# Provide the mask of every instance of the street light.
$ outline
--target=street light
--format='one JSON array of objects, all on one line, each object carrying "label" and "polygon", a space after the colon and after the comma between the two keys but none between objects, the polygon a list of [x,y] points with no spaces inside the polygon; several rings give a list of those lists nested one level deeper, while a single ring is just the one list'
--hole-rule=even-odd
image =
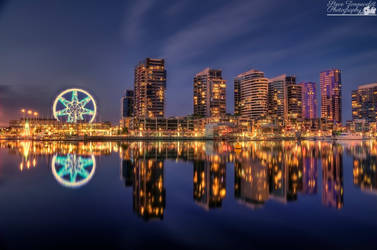
[{"label": "street light", "polygon": [[23,118],[25,118],[25,114],[26,110],[25,109],[21,109],[22,117]]}]

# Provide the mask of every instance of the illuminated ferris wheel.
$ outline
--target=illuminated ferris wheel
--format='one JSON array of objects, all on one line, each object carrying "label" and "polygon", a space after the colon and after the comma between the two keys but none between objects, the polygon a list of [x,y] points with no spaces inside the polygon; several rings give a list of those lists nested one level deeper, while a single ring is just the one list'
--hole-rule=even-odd
[{"label": "illuminated ferris wheel", "polygon": [[82,186],[88,183],[94,175],[96,163],[94,155],[88,156],[81,156],[73,154],[69,154],[65,155],[54,155],[51,164],[52,172],[56,180],[62,185],[67,187],[74,188]]},{"label": "illuminated ferris wheel", "polygon": [[86,91],[81,89],[75,88],[71,88],[73,89],[68,89],[60,93],[56,98],[53,105],[53,114],[56,119],[64,122],[75,123],[81,121],[90,123],[94,121],[96,115],[97,109],[96,104],[94,98]]}]

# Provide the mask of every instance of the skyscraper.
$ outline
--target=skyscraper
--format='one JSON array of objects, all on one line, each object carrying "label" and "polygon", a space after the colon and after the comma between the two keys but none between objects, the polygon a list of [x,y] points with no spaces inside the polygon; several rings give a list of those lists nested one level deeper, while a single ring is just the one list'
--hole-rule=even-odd
[{"label": "skyscraper", "polygon": [[288,121],[292,122],[296,122],[302,118],[302,89],[300,85],[295,84],[295,77],[287,77],[288,81],[287,88],[287,107],[288,109],[287,113]]},{"label": "skyscraper", "polygon": [[377,83],[371,83],[373,84],[360,85],[357,90],[352,90],[352,117],[355,121],[355,119],[363,119],[368,122],[376,122],[377,102]]},{"label": "skyscraper", "polygon": [[138,117],[147,117],[151,118],[158,117],[164,117],[165,111],[165,103],[166,81],[166,72],[164,64],[164,59],[155,59],[147,58],[138,64],[135,69],[134,83],[135,105],[135,115]]},{"label": "skyscraper", "polygon": [[241,95],[240,97],[241,91],[240,87],[241,83],[241,80],[239,78],[235,78],[237,79],[234,79],[234,115],[239,116],[241,112],[240,107],[240,101]]},{"label": "skyscraper", "polygon": [[268,82],[268,79],[264,77],[264,73],[257,70],[252,69],[248,71],[238,75],[234,80],[235,86],[239,92],[235,96],[235,111],[239,112],[239,115],[246,118],[250,118],[254,120],[262,119],[266,117],[267,111]]},{"label": "skyscraper", "polygon": [[226,114],[226,81],[222,77],[222,70],[206,68],[201,72],[195,75],[194,79],[193,96],[194,111],[194,115],[200,117],[218,117]]},{"label": "skyscraper", "polygon": [[302,117],[301,86],[296,84],[296,76],[288,76],[285,74],[269,79],[268,84],[268,113],[274,122],[280,125],[284,125],[289,121],[296,121]]},{"label": "skyscraper", "polygon": [[302,118],[307,119],[316,119],[317,117],[317,104],[316,87],[316,83],[314,82],[302,82],[298,84],[301,86],[302,90]]},{"label": "skyscraper", "polygon": [[126,90],[125,94],[122,96],[121,101],[121,116],[122,118],[129,117],[133,117],[134,115],[134,91],[132,90]]},{"label": "skyscraper", "polygon": [[320,73],[320,78],[321,100],[321,118],[325,120],[329,123],[337,124],[342,122],[342,116],[341,83],[341,71],[338,69],[330,69],[332,70],[327,70]]},{"label": "skyscraper", "polygon": [[281,75],[276,77],[269,79],[268,84],[268,113],[269,115],[275,123],[278,123],[283,124],[288,119],[288,115],[287,110],[288,110],[287,106],[286,75]]}]

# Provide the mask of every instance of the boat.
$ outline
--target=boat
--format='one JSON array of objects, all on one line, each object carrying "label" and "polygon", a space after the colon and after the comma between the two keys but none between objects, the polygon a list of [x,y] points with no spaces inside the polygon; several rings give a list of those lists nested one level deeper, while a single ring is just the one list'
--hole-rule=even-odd
[{"label": "boat", "polygon": [[338,140],[360,140],[367,139],[367,138],[360,134],[344,133],[342,133],[333,137],[335,138],[333,139]]}]

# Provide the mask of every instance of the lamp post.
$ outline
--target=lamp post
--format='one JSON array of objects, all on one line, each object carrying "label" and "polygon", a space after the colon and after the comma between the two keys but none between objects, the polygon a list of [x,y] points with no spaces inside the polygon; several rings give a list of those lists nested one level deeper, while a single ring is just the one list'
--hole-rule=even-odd
[{"label": "lamp post", "polygon": [[25,114],[26,110],[25,109],[21,109],[22,117],[23,118],[25,118]]}]

